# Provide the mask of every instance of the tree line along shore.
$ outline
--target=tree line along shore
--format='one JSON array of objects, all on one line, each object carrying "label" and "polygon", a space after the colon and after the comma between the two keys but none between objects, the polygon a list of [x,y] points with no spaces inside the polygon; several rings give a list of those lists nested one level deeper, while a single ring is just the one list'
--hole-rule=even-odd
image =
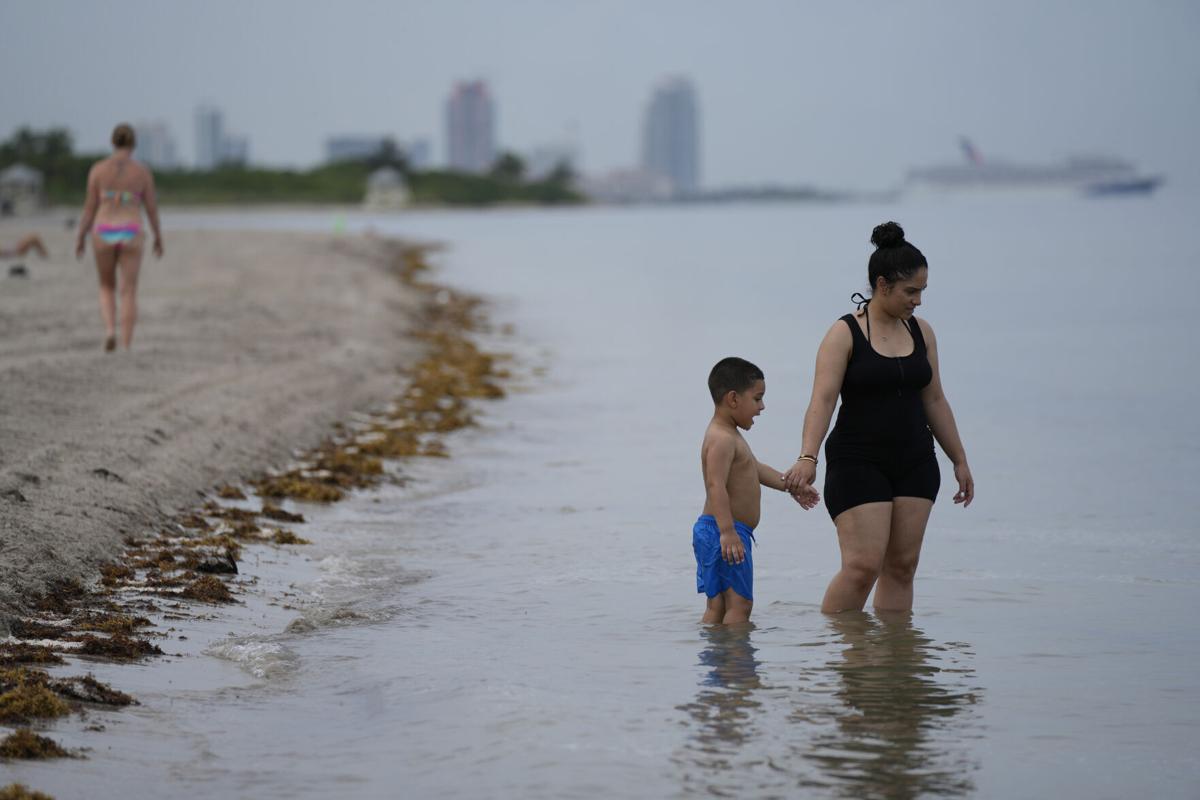
[{"label": "tree line along shore", "polygon": [[[306,170],[280,169],[228,165],[209,171],[181,169],[155,169],[155,179],[160,202],[173,204],[322,203],[362,203],[366,195],[368,175],[384,166],[400,172],[406,183],[413,206],[484,206],[504,204],[551,205],[582,203],[585,199],[573,187],[574,176],[566,165],[561,165],[543,178],[530,180],[523,161],[513,153],[502,153],[488,174],[474,174],[445,170],[414,170],[399,151],[385,149],[372,158],[328,163]],[[0,171],[18,163],[38,170],[43,176],[45,201],[56,206],[83,204],[88,169],[107,153],[75,153],[70,133],[62,128],[43,131],[21,128],[0,145]]]}]

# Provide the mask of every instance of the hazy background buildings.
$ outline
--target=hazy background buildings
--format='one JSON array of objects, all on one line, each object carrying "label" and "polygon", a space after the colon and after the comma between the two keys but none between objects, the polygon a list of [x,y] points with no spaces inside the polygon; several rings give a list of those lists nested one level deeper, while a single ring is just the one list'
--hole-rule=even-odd
[{"label": "hazy background buildings", "polygon": [[247,136],[232,135],[225,130],[223,112],[214,105],[206,104],[198,107],[195,112],[195,138],[196,152],[194,164],[196,169],[207,170],[226,165],[246,165],[249,160],[249,140]]},{"label": "hazy background buildings", "polygon": [[695,193],[700,187],[700,132],[696,94],[688,78],[676,76],[664,81],[655,88],[646,110],[643,131],[642,166],[646,171],[670,180],[672,194],[685,196]]},{"label": "hazy background buildings", "polygon": [[[985,156],[1044,162],[1073,154],[1115,154],[1169,176],[1170,186],[1200,185],[1200,47],[1200,2],[1167,0],[1139,4],[1094,0],[821,4],[775,0],[743,5],[613,0],[595,4],[529,0],[493,4],[458,0],[388,4],[354,0],[328,8],[265,0],[254,3],[126,0],[118,16],[103,7],[57,0],[5,0],[0,6],[0,29],[13,32],[0,55],[0,137],[23,125],[71,128],[79,149],[103,151],[115,121],[158,121],[173,135],[179,161],[210,163],[237,155],[267,166],[310,167],[325,159],[327,139],[346,133],[379,132],[402,144],[426,138],[433,165],[450,161],[444,136],[447,97],[460,79],[483,80],[494,107],[493,146],[528,156],[544,145],[569,146],[583,174],[616,174],[644,183],[643,138],[648,97],[665,76],[684,75],[694,88],[698,113],[698,184],[708,190],[732,184],[803,183],[870,190],[895,185],[911,166],[956,160],[958,136],[970,135]],[[122,41],[137,36],[137,54],[115,62],[130,82],[120,93],[98,91],[93,76],[102,42]],[[206,99],[221,111],[222,136],[204,133],[193,112]]]},{"label": "hazy background buildings", "polygon": [[486,172],[492,165],[496,158],[495,123],[495,109],[486,83],[481,80],[456,83],[446,105],[445,119],[447,164],[451,169],[465,172],[478,173]]}]

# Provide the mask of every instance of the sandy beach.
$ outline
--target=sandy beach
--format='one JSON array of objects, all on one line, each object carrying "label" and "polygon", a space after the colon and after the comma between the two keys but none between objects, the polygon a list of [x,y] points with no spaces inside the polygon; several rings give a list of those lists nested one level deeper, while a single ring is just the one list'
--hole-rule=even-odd
[{"label": "sandy beach", "polygon": [[[132,351],[104,354],[93,257],[74,259],[72,233],[48,218],[38,227],[7,220],[0,224],[0,243],[35,229],[46,241],[50,257],[7,258],[0,262],[0,623],[26,598],[56,578],[88,576],[119,551],[123,537],[153,529],[213,486],[285,462],[295,449],[313,446],[328,434],[334,422],[388,400],[397,391],[397,368],[411,362],[422,345],[405,337],[417,308],[417,297],[388,270],[388,242],[358,236],[166,230],[166,256],[143,263],[139,294],[139,319]],[[27,276],[9,276],[10,265],[24,263]]]}]

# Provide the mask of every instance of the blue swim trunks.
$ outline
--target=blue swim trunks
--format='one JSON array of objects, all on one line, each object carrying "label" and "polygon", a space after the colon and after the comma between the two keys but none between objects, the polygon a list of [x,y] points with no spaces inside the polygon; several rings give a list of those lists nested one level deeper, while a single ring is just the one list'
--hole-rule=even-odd
[{"label": "blue swim trunks", "polygon": [[693,527],[693,547],[697,563],[697,592],[705,593],[710,599],[730,588],[747,600],[753,600],[752,590],[753,578],[752,545],[754,541],[753,530],[743,523],[735,521],[734,526],[744,546],[745,558],[741,564],[729,564],[721,555],[719,527],[713,515],[701,515]]}]

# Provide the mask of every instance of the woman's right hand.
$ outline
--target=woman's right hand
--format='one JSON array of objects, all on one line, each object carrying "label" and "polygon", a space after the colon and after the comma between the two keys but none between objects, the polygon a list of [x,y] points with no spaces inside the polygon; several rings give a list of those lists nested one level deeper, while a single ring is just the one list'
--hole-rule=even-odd
[{"label": "woman's right hand", "polygon": [[78,237],[76,243],[75,254],[77,259],[81,259],[85,253],[86,244],[84,237]]},{"label": "woman's right hand", "polygon": [[786,491],[794,494],[803,487],[813,485],[816,475],[816,464],[809,459],[799,459],[781,476]]}]

